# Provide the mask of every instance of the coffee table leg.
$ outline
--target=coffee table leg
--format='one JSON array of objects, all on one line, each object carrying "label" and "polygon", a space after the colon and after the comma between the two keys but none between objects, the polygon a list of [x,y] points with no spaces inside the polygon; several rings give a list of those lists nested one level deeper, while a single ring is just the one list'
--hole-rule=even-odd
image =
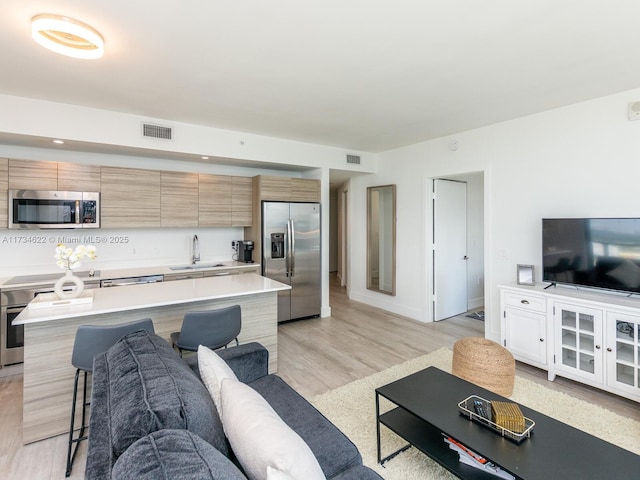
[{"label": "coffee table leg", "polygon": [[382,458],[381,447],[381,431],[380,427],[381,423],[380,421],[379,398],[379,394],[376,390],[376,423],[377,445],[377,451],[378,463],[384,467],[384,463],[393,458],[399,454],[412,447],[411,443],[407,445],[392,453],[384,458]]}]

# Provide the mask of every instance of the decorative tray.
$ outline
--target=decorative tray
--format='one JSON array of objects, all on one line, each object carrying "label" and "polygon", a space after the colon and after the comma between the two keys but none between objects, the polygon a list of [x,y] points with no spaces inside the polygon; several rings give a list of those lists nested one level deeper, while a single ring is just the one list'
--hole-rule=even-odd
[{"label": "decorative tray", "polygon": [[[524,427],[523,431],[517,432],[510,430],[495,423],[490,419],[491,415],[491,402],[483,398],[476,395],[472,395],[458,403],[459,410],[462,415],[517,443],[519,443],[530,436],[535,425],[534,421],[524,416]],[[485,412],[489,412],[487,417],[480,414]]]},{"label": "decorative tray", "polygon": [[60,306],[64,306],[93,303],[93,290],[89,290],[84,290],[79,297],[70,299],[61,299],[54,293],[46,293],[40,294],[31,301],[28,306],[29,309],[40,309]]}]

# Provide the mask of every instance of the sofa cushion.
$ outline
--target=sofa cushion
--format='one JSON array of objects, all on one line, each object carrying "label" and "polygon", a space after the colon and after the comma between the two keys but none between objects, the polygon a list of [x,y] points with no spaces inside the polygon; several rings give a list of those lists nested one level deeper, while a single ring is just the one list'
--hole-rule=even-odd
[{"label": "sofa cushion", "polygon": [[322,469],[306,443],[289,427],[281,419],[263,398],[255,390],[243,383],[227,378],[222,381],[221,395],[224,427],[234,452],[250,480],[268,480],[268,470],[271,470],[271,478],[284,477],[279,472],[286,478],[310,480],[325,480]]},{"label": "sofa cushion", "polygon": [[222,380],[226,378],[237,380],[237,377],[225,361],[220,358],[217,354],[206,346],[200,345],[197,351],[199,374],[211,397],[219,415],[222,419],[222,413],[220,397],[220,391]]},{"label": "sofa cushion", "polygon": [[326,477],[331,478],[352,467],[362,465],[362,459],[355,445],[334,425],[316,409],[279,377],[275,375],[268,375],[248,384],[262,395],[281,418],[288,425],[301,437],[310,448],[320,465]]},{"label": "sofa cushion", "polygon": [[199,437],[186,430],[178,430],[168,429],[152,433],[138,440],[127,449],[119,458],[114,465],[111,479],[116,480],[170,480],[177,479],[204,480],[246,480],[246,478],[231,461],[210,445]]},{"label": "sofa cushion", "polygon": [[166,341],[154,334],[144,331],[139,331],[125,336],[105,353],[109,381],[108,390],[108,408],[110,416],[110,427],[112,458],[116,459],[134,442],[152,432],[164,429],[186,429],[201,437],[224,454],[228,455],[228,448],[220,420],[209,394],[204,386]]}]

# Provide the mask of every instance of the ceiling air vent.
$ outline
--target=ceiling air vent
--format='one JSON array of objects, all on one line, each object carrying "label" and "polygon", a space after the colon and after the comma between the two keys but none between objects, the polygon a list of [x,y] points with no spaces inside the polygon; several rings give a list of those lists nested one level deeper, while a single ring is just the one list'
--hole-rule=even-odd
[{"label": "ceiling air vent", "polygon": [[355,155],[351,155],[347,154],[347,163],[352,164],[360,164],[360,160],[361,160],[360,156]]},{"label": "ceiling air vent", "polygon": [[171,140],[172,138],[172,128],[164,126],[142,123],[143,136],[153,138]]}]

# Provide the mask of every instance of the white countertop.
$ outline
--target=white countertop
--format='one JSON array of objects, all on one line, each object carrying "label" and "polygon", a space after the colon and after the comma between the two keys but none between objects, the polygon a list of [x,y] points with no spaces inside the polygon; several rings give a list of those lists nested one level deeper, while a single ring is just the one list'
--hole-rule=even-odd
[{"label": "white countertop", "polygon": [[[133,267],[124,269],[96,270],[96,275],[91,277],[87,275],[88,269],[83,268],[80,276],[77,272],[73,272],[86,282],[96,282],[107,279],[126,278],[130,277],[154,275],[166,275],[187,274],[201,272],[231,269],[260,269],[260,263],[246,263],[234,261],[227,261],[213,262],[205,261],[200,264],[223,264],[220,267],[196,268],[173,269],[177,267],[173,265],[149,267]],[[26,282],[22,283],[8,283],[13,277],[0,278],[0,289],[16,289],[52,285],[56,280]],[[64,276],[64,271],[58,269],[42,275],[54,274],[59,273],[59,276]],[[86,266],[91,266],[87,262]]]},{"label": "white countertop", "polygon": [[[219,299],[287,290],[291,287],[282,283],[251,273],[218,277],[209,277],[176,281],[98,289],[93,290],[94,299],[92,303],[86,304],[58,306],[42,309],[25,308],[12,323],[19,325],[92,315],[149,308],[161,306],[196,302],[206,300]],[[256,264],[243,264],[251,266]]]}]

